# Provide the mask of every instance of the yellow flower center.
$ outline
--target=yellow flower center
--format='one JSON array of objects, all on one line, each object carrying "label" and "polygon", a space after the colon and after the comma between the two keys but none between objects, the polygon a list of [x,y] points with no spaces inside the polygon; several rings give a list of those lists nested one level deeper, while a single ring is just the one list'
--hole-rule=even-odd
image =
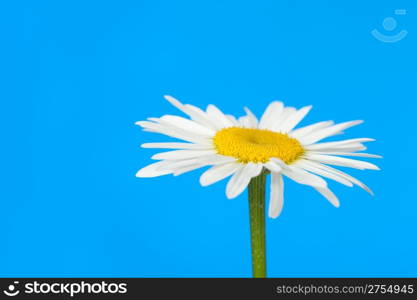
[{"label": "yellow flower center", "polygon": [[285,134],[262,129],[254,129],[234,127],[228,127],[217,132],[213,139],[216,150],[220,155],[235,157],[239,162],[246,163],[250,162],[259,163],[264,163],[269,161],[269,159],[274,157],[280,159],[287,164],[292,163],[301,157],[305,152],[299,141]]}]

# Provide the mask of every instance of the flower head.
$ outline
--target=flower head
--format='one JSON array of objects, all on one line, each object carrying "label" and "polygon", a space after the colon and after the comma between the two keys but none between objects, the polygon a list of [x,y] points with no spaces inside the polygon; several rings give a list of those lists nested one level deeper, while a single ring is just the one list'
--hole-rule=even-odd
[{"label": "flower head", "polygon": [[311,186],[338,208],[340,202],[328,187],[323,177],[334,180],[347,186],[358,185],[372,194],[371,190],[357,179],[328,165],[348,167],[358,169],[367,169],[380,170],[377,166],[368,162],[344,157],[349,156],[378,158],[381,156],[358,152],[366,149],[362,143],[374,140],[370,138],[358,138],[332,142],[319,142],[326,138],[340,133],[347,128],[360,124],[360,120],[336,124],[332,121],[326,121],[295,129],[312,107],[308,106],[298,109],[291,107],[284,107],[283,103],[276,101],[269,104],[260,120],[246,107],[246,115],[237,119],[230,115],[226,115],[214,105],[209,105],[205,111],[191,105],[182,103],[170,96],[164,96],[170,103],[187,115],[190,119],[172,115],[165,115],[160,118],[150,118],[146,121],[135,122],[146,131],[160,133],[186,142],[146,143],[141,146],[145,148],[178,149],[173,151],[163,152],[151,157],[159,161],[147,166],[137,172],[136,177],[153,177],[170,174],[177,175],[207,166],[212,166],[200,176],[200,185],[207,186],[230,176],[225,193],[229,199],[236,197],[244,191],[252,178],[260,175],[263,170],[271,172],[271,189],[269,207],[269,216],[275,218],[279,216],[283,206],[283,175],[301,184]]}]

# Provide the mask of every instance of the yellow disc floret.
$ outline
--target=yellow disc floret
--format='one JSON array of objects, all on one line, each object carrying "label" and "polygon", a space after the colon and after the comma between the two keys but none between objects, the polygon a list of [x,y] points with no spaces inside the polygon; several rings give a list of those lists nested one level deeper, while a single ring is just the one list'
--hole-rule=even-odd
[{"label": "yellow disc floret", "polygon": [[257,163],[264,163],[269,161],[269,159],[274,157],[280,159],[287,164],[292,163],[298,159],[304,154],[304,150],[298,140],[290,137],[284,133],[280,133],[262,129],[256,129],[233,127],[228,127],[217,132],[213,139],[214,145],[218,153],[225,156],[235,157],[239,162],[244,163],[252,162]]}]

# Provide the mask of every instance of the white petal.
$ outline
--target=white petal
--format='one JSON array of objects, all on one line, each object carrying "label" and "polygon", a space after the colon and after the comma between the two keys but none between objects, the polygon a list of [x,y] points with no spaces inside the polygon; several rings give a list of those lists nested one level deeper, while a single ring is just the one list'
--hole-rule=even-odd
[{"label": "white petal", "polygon": [[205,163],[198,162],[191,164],[178,169],[173,172],[174,177],[175,176],[178,176],[191,171],[207,166],[207,164]]},{"label": "white petal", "polygon": [[194,170],[208,165],[212,165],[223,164],[231,162],[231,158],[219,155],[210,155],[206,156],[194,158],[175,160],[169,160],[163,161],[163,164],[156,168],[156,171],[167,172],[167,174],[172,173],[177,176],[186,172]]},{"label": "white petal", "polygon": [[226,194],[229,199],[233,199],[242,193],[248,185],[252,177],[256,176],[258,174],[262,171],[262,165],[260,164],[248,163],[236,172],[229,181],[226,188]]},{"label": "white petal", "polygon": [[228,182],[226,188],[226,194],[229,199],[232,199],[232,197],[234,194],[234,190],[236,190],[236,186],[241,182],[245,183],[245,181],[247,181],[246,185],[248,184],[250,179],[248,178],[243,177],[244,173],[243,172],[247,166],[242,164],[236,171]]},{"label": "white petal", "polygon": [[337,124],[330,127],[324,128],[306,136],[300,139],[301,143],[305,145],[308,145],[316,142],[325,138],[333,135],[338,133],[347,128],[363,123],[363,121],[361,120],[354,120],[356,121],[351,121]]},{"label": "white petal", "polygon": [[272,162],[276,163],[278,165],[283,169],[284,169],[288,167],[281,159],[275,157],[271,157],[269,161]]},{"label": "white petal", "polygon": [[162,143],[145,143],[140,146],[143,148],[149,148],[170,149],[191,149],[208,150],[212,150],[213,146],[206,145],[202,145],[190,143],[182,143],[168,142],[164,142]]},{"label": "white petal", "polygon": [[200,184],[203,186],[207,186],[215,183],[231,175],[241,168],[241,165],[237,163],[233,162],[229,163],[214,166],[209,169],[202,174],[200,178]]},{"label": "white petal", "polygon": [[293,180],[301,184],[307,185],[315,187],[327,187],[327,184],[325,180],[318,176],[310,173],[302,169],[291,166],[287,166],[287,168],[283,170],[283,174]]},{"label": "white petal", "polygon": [[255,167],[252,173],[251,174],[252,179],[254,177],[255,177],[259,176],[263,170],[263,164],[259,163],[255,164]]},{"label": "white petal", "polygon": [[[216,158],[213,156],[207,156],[202,159],[199,158],[187,160],[189,163],[181,167],[176,167],[175,171],[173,171],[173,175],[176,176],[180,175],[184,173],[192,171],[210,165],[216,166],[217,165],[222,165],[226,163],[230,163],[230,158],[224,157],[220,157],[220,156]],[[236,164],[238,163],[234,162],[232,163]]]},{"label": "white petal", "polygon": [[239,124],[238,120],[232,115],[226,115],[227,118],[232,122],[234,126],[238,126]]},{"label": "white petal", "polygon": [[159,160],[175,160],[192,158],[210,155],[214,154],[217,152],[214,150],[173,150],[175,151],[171,151],[159,153],[152,156],[152,159]]},{"label": "white petal", "polygon": [[187,104],[185,105],[183,104],[179,101],[171,96],[165,94],[164,98],[168,101],[174,106],[189,116],[195,121],[201,124],[209,127],[213,129],[215,129],[215,128],[206,115],[202,110],[192,105]]},{"label": "white petal", "polygon": [[373,154],[363,153],[342,152],[325,152],[315,151],[311,151],[308,153],[317,154],[325,154],[329,155],[348,156],[365,157],[372,158],[382,158],[382,156]]},{"label": "white petal", "polygon": [[280,173],[282,171],[282,167],[278,163],[273,160],[271,160],[266,163],[264,163],[264,167],[271,171],[271,172]]},{"label": "white petal", "polygon": [[277,218],[280,214],[282,210],[283,206],[284,196],[284,187],[283,180],[281,175],[275,172],[271,173],[271,187],[270,194],[269,211],[268,213],[269,217],[273,218]]},{"label": "white petal", "polygon": [[286,133],[290,131],[300,123],[309,112],[311,110],[312,106],[311,105],[309,106],[304,107],[297,111],[288,118],[283,124],[280,129],[281,131]]},{"label": "white petal", "polygon": [[268,129],[279,132],[283,132],[282,131],[283,126],[285,126],[287,120],[291,118],[296,112],[296,109],[293,107],[285,107],[279,118],[276,119]]},{"label": "white petal", "polygon": [[179,101],[173,97],[169,95],[165,95],[164,98],[173,105],[173,106],[187,114],[187,113],[184,109],[184,105]]},{"label": "white petal", "polygon": [[327,188],[323,188],[315,187],[316,190],[322,195],[332,204],[336,207],[339,207],[340,205],[338,198],[337,198],[331,190]]},{"label": "white petal", "polygon": [[259,123],[259,128],[261,129],[265,129],[270,128],[274,121],[279,118],[283,110],[284,106],[282,102],[278,101],[273,101],[275,102],[270,103],[263,114]]},{"label": "white petal", "polygon": [[164,125],[147,121],[140,121],[135,123],[136,124],[144,128],[148,131],[150,131],[166,135],[172,137],[195,143],[202,144],[212,144],[211,139],[188,132],[176,127]]},{"label": "white petal", "polygon": [[249,124],[249,128],[257,128],[258,124],[258,121],[255,115],[251,112],[249,108],[245,107],[244,108],[244,109],[247,114]]},{"label": "white petal", "polygon": [[160,123],[163,123],[172,125],[182,129],[188,131],[199,134],[200,135],[204,135],[210,137],[211,137],[216,133],[213,129],[203,126],[191,120],[183,118],[178,116],[168,115],[163,115],[159,120]]},{"label": "white petal", "polygon": [[180,169],[196,164],[200,164],[201,166],[214,165],[222,164],[236,161],[233,158],[215,154],[213,155],[206,155],[204,156],[191,158],[175,160],[166,160],[165,162],[169,163],[169,165],[163,167],[168,168],[169,168],[174,172]]},{"label": "white petal", "polygon": [[192,118],[191,119],[203,125],[211,128],[215,130],[217,130],[217,126],[211,120],[207,114],[201,109],[195,106],[188,104],[187,103],[184,107],[188,111],[188,115]]},{"label": "white petal", "polygon": [[162,164],[157,170],[164,171],[168,171],[171,173],[173,173],[185,167],[187,167],[191,165],[193,165],[199,162],[198,159],[193,158],[193,159],[170,160],[162,161],[166,164]]},{"label": "white petal", "polygon": [[351,159],[348,158],[335,156],[318,154],[313,154],[307,153],[306,156],[307,159],[315,161],[326,164],[334,165],[338,166],[349,167],[358,169],[362,169],[380,170],[377,166],[373,164],[368,162]]},{"label": "white petal", "polygon": [[374,139],[368,138],[354,138],[356,139],[351,139],[339,141],[332,142],[318,143],[309,145],[305,147],[306,149],[311,150],[321,150],[329,148],[334,149],[338,147],[348,147],[351,145],[356,145],[365,142],[375,141]]},{"label": "white petal", "polygon": [[295,130],[290,132],[289,135],[292,137],[299,139],[307,135],[319,130],[330,126],[334,124],[334,122],[332,121],[323,121],[321,122],[315,123]]},{"label": "white petal", "polygon": [[227,163],[237,161],[232,157],[231,157],[215,154],[211,154],[213,155],[208,155],[197,157],[184,159],[174,160],[166,160],[166,162],[170,162],[172,164],[169,166],[177,168],[181,166],[181,168],[192,164],[199,163],[202,165],[215,165]]},{"label": "white petal", "polygon": [[210,104],[208,106],[206,111],[208,116],[209,116],[213,123],[214,123],[218,126],[220,126],[220,128],[231,127],[233,126],[233,124],[226,116],[222,111],[215,106]]},{"label": "white petal", "polygon": [[336,146],[334,146],[334,148],[327,147],[319,150],[310,150],[309,147],[303,147],[307,150],[309,150],[309,152],[320,152],[324,153],[335,152],[351,152],[362,151],[367,149],[363,144],[359,143],[355,143],[353,144],[347,144]]},{"label": "white petal", "polygon": [[336,181],[347,186],[352,187],[353,185],[351,182],[338,175],[335,174],[324,170],[316,166],[311,162],[305,159],[302,159],[293,164],[308,171],[316,174]]},{"label": "white petal", "polygon": [[[173,172],[174,176],[176,176],[201,168],[211,165],[215,166],[230,163],[230,159],[228,158],[219,156],[213,160],[213,157],[207,156],[208,157],[203,157],[203,159],[197,158],[187,160],[183,162],[189,162],[181,167],[176,166],[175,172],[174,170]],[[232,163],[236,164],[238,163],[234,162]]]},{"label": "white petal", "polygon": [[141,169],[136,173],[136,177],[148,178],[149,177],[156,177],[169,174],[172,172],[168,170],[160,170],[160,167],[166,165],[166,162],[162,161],[160,161],[155,163],[154,163],[147,166]]},{"label": "white petal", "polygon": [[211,165],[215,165],[227,163],[232,162],[236,162],[236,160],[234,157],[219,155],[220,154],[216,154],[212,155],[195,158],[201,162],[206,162]]},{"label": "white petal", "polygon": [[373,195],[373,193],[371,189],[363,183],[357,179],[353,177],[348,174],[336,169],[331,167],[317,162],[310,161],[308,162],[324,170],[340,176],[341,177],[345,178],[347,180],[351,181],[352,183],[357,185],[366,191],[370,194]]},{"label": "white petal", "polygon": [[238,122],[240,127],[247,128],[252,128],[251,122],[248,116],[241,116],[243,117],[239,117]]}]

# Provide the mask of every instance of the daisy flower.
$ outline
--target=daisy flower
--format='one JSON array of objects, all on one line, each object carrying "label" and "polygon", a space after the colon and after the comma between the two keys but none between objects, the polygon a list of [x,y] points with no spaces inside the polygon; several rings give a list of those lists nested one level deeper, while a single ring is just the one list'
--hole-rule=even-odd
[{"label": "daisy flower", "polygon": [[170,103],[190,118],[171,115],[165,115],[159,118],[150,118],[146,121],[135,122],[146,131],[159,133],[185,141],[180,142],[146,143],[141,146],[145,148],[176,149],[151,156],[157,162],[147,166],[137,172],[136,177],[155,177],[170,174],[175,176],[207,166],[212,166],[201,175],[200,182],[202,186],[207,186],[231,176],[227,184],[226,191],[227,198],[231,199],[240,195],[254,178],[266,173],[271,173],[270,196],[268,214],[272,219],[278,217],[282,210],[284,198],[284,176],[298,183],[312,187],[335,206],[339,207],[339,200],[329,188],[324,178],[331,179],[349,187],[356,185],[372,194],[371,190],[359,180],[329,165],[362,169],[380,170],[377,166],[368,162],[346,157],[358,157],[379,158],[381,156],[359,152],[366,149],[363,143],[373,141],[371,138],[358,138],[328,142],[320,142],[325,138],[339,134],[344,130],[364,122],[359,120],[345,122],[336,124],[332,121],[325,121],[294,129],[311,110],[312,106],[308,106],[297,109],[293,107],[285,107],[282,102],[276,101],[270,103],[259,120],[249,109],[245,108],[246,115],[237,119],[231,115],[227,115],[214,105],[209,105],[205,111],[189,104],[183,104],[171,96],[164,96]]},{"label": "daisy flower", "polygon": [[265,195],[266,175],[271,173],[270,196],[268,214],[272,219],[278,217],[282,210],[284,198],[284,187],[283,176],[301,184],[310,186],[326,198],[334,206],[339,207],[339,200],[328,187],[325,178],[336,181],[347,186],[357,185],[372,194],[371,190],[357,179],[328,165],[348,167],[362,170],[366,169],[379,170],[377,166],[368,162],[346,157],[381,157],[376,155],[359,152],[365,149],[364,142],[374,141],[370,138],[359,138],[329,142],[320,142],[325,138],[339,134],[345,129],[363,123],[359,120],[336,124],[332,121],[325,121],[295,129],[311,109],[310,105],[297,110],[293,107],[284,107],[283,102],[271,102],[259,120],[249,109],[245,107],[246,115],[237,119],[233,116],[225,114],[214,105],[209,105],[205,111],[189,104],[183,104],[170,96],[164,96],[170,103],[190,118],[171,115],[165,115],[159,118],[150,118],[146,121],[140,121],[136,123],[147,131],[159,133],[185,141],[180,142],[146,143],[141,146],[147,148],[176,149],[156,154],[151,158],[159,161],[145,167],[137,172],[136,177],[155,177],[170,174],[175,176],[204,167],[211,166],[200,177],[201,185],[208,186],[230,176],[226,189],[226,194],[229,199],[238,197],[248,186],[253,277],[266,278],[265,213]]}]

